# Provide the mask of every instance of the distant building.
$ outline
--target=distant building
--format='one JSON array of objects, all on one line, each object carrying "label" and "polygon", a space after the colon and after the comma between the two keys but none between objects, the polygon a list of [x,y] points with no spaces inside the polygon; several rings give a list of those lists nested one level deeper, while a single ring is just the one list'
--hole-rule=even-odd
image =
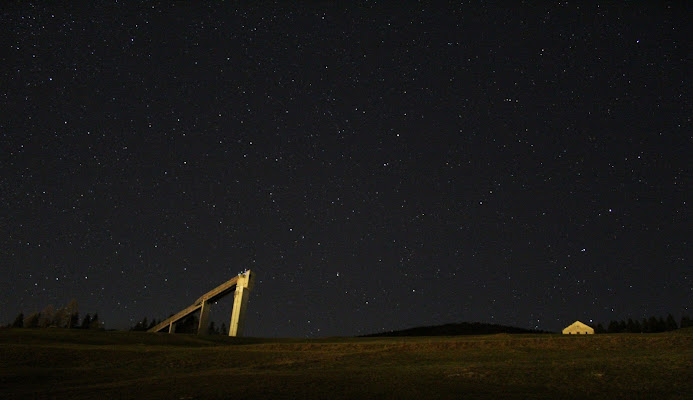
[{"label": "distant building", "polygon": [[563,334],[594,334],[594,329],[591,327],[579,321],[575,321],[575,322],[562,330]]}]

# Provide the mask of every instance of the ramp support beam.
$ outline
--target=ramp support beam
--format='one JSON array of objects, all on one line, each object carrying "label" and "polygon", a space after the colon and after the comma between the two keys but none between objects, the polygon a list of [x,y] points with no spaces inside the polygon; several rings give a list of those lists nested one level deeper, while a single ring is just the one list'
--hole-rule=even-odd
[{"label": "ramp support beam", "polygon": [[208,301],[203,301],[200,310],[200,315],[197,335],[207,335],[209,327],[209,317],[211,309],[211,303]]}]

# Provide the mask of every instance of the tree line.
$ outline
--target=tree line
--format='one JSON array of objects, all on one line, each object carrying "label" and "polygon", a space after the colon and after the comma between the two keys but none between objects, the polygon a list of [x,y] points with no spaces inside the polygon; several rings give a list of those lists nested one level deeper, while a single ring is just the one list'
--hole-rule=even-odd
[{"label": "tree line", "polygon": [[[199,319],[196,315],[192,314],[180,321],[176,325],[176,333],[189,333],[193,334],[197,333],[199,323]],[[148,331],[164,320],[149,319],[145,317],[129,329],[131,331]],[[216,325],[214,321],[211,321],[208,330],[207,334],[212,335],[217,335],[228,334],[228,330],[225,324],[223,322],[220,327]]]},{"label": "tree line", "polygon": [[594,325],[595,333],[654,333],[672,331],[680,328],[693,327],[693,320],[687,316],[683,316],[678,324],[672,314],[668,314],[667,318],[652,316],[648,318],[643,318],[642,320],[629,318],[625,320],[611,320],[606,327],[601,323]]},{"label": "tree line", "polygon": [[7,326],[11,328],[45,328],[54,327],[72,329],[104,329],[104,324],[99,318],[98,313],[91,314],[87,313],[80,323],[78,306],[77,302],[74,298],[66,306],[56,309],[53,305],[49,305],[39,312],[33,312],[26,316],[21,311],[16,317],[12,323]]}]

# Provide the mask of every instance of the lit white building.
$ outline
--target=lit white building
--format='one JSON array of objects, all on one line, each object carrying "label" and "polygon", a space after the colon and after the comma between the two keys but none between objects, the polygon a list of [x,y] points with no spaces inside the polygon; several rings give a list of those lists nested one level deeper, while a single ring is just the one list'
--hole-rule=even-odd
[{"label": "lit white building", "polygon": [[562,334],[594,334],[594,329],[591,327],[579,321],[575,321],[575,322],[562,330]]}]

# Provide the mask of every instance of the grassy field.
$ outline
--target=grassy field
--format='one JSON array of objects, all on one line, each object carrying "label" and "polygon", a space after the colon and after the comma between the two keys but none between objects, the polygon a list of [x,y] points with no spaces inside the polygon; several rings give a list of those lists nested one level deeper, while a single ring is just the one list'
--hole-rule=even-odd
[{"label": "grassy field", "polygon": [[86,398],[107,399],[276,399],[458,399],[495,398],[499,399],[562,398],[693,399],[693,329],[659,334],[624,334],[581,336],[543,335],[503,335],[447,337],[278,339],[206,337],[128,332],[97,332],[53,329],[43,330],[0,330],[0,399]]}]

